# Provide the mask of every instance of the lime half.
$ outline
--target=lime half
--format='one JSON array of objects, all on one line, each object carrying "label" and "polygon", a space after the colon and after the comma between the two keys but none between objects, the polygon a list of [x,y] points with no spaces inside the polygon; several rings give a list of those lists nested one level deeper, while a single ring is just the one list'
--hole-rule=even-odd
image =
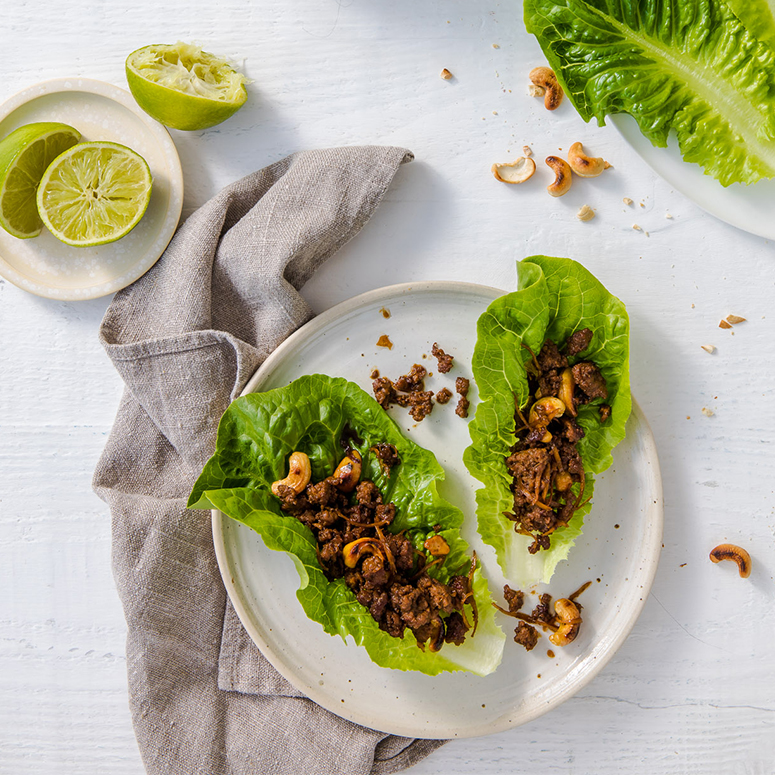
[{"label": "lime half", "polygon": [[25,125],[15,130],[0,142],[0,225],[13,236],[20,238],[30,238],[39,235],[43,225],[36,207],[36,192],[42,176],[53,159],[79,141],[80,133],[72,127],[62,123],[40,122]]},{"label": "lime half", "polygon": [[235,70],[224,60],[204,51],[193,45],[179,42],[173,45],[149,45],[134,52],[126,59],[126,75],[129,87],[139,106],[152,117],[166,126],[182,130],[201,130],[222,122],[235,113],[247,100],[246,77]]},{"label": "lime half", "polygon": [[151,196],[152,180],[148,165],[140,155],[125,146],[109,142],[91,142],[77,144],[57,157],[45,171],[37,191],[37,207],[44,224],[62,242],[77,247],[88,247],[116,241],[132,230],[143,216]]}]

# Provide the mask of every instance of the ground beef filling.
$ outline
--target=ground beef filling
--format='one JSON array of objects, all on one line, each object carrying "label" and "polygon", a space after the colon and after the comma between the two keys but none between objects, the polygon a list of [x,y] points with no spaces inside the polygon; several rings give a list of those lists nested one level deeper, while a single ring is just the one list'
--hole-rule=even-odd
[{"label": "ground beef filling", "polygon": [[[582,329],[572,334],[566,341],[562,350],[551,340],[546,341],[537,356],[533,355],[527,366],[530,402],[516,413],[516,442],[506,460],[507,469],[512,478],[513,509],[504,515],[515,523],[515,532],[533,537],[529,553],[551,548],[551,533],[569,522],[575,511],[582,505],[585,479],[583,464],[576,446],[586,433],[575,419],[580,405],[608,399],[608,391],[604,377],[595,364],[581,360],[571,365],[569,358],[573,358],[588,348],[593,336],[591,329]],[[610,419],[611,407],[603,403],[599,408],[600,422]]]},{"label": "ground beef filling", "polygon": [[[465,605],[471,606],[475,632],[476,616],[471,588],[474,561],[468,575],[452,575],[446,584],[430,576],[427,570],[444,562],[449,548],[442,535],[434,535],[425,542],[427,553],[416,549],[409,537],[402,533],[394,534],[388,529],[397,514],[394,503],[386,503],[374,482],[364,479],[359,482],[352,493],[343,492],[334,476],[309,485],[300,493],[282,485],[277,492],[282,510],[309,527],[316,539],[319,562],[328,580],[343,578],[360,604],[367,608],[381,629],[398,638],[402,638],[407,628],[412,631],[421,647],[436,651],[445,643],[460,645],[471,627],[465,611]],[[397,451],[393,445],[382,443],[371,448],[386,473],[400,463]]]}]

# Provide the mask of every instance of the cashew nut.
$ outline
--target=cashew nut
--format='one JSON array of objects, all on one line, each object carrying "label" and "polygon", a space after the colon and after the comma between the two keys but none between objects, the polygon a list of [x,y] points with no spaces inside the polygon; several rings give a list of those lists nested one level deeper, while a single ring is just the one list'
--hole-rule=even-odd
[{"label": "cashew nut", "polygon": [[435,619],[431,623],[431,632],[429,650],[433,653],[437,653],[443,646],[446,633],[445,623],[441,617],[437,615]]},{"label": "cashew nut", "polygon": [[555,613],[560,624],[557,630],[548,636],[550,641],[557,646],[562,647],[567,645],[577,637],[582,621],[579,610],[575,603],[567,598],[561,598],[554,603]]},{"label": "cashew nut", "polygon": [[557,197],[564,195],[570,189],[572,181],[571,174],[571,168],[565,160],[555,156],[550,156],[546,158],[545,163],[555,172],[555,181],[546,188],[550,195]]},{"label": "cashew nut", "polygon": [[334,471],[332,479],[336,487],[343,492],[352,492],[359,480],[361,474],[362,460],[361,456],[358,451],[353,449],[342,460]]},{"label": "cashew nut", "polygon": [[587,222],[595,218],[596,213],[592,208],[585,204],[578,210],[576,215],[577,219],[583,222]]},{"label": "cashew nut", "polygon": [[573,396],[574,388],[575,384],[571,368],[567,368],[562,372],[561,379],[561,384],[559,392],[559,398],[564,404],[570,415],[574,416],[578,415],[574,405]]},{"label": "cashew nut", "polygon": [[342,553],[345,565],[349,568],[354,568],[363,555],[367,554],[378,555],[384,558],[385,556],[381,543],[378,539],[368,537],[364,537],[351,542],[347,544],[343,547]]},{"label": "cashew nut", "polygon": [[535,67],[529,74],[530,81],[536,86],[544,89],[544,104],[547,110],[554,110],[561,104],[563,97],[563,91],[557,80],[554,72],[549,67]]},{"label": "cashew nut", "polygon": [[305,489],[309,482],[311,477],[311,469],[309,457],[305,453],[296,451],[289,456],[289,472],[286,478],[281,480],[275,481],[271,486],[271,490],[274,495],[279,496],[279,487],[284,486],[293,489],[296,493],[300,493]]},{"label": "cashew nut", "polygon": [[424,548],[434,557],[438,557],[445,556],[449,553],[450,549],[449,545],[443,537],[439,535],[433,535],[424,542]]},{"label": "cashew nut", "polygon": [[581,142],[575,142],[570,147],[568,153],[568,162],[573,172],[580,176],[585,178],[596,177],[601,174],[604,170],[612,166],[601,157],[589,157],[583,153],[583,146]]},{"label": "cashew nut", "polygon": [[534,160],[526,157],[520,157],[516,161],[509,163],[496,163],[492,165],[492,171],[496,179],[504,183],[517,184],[521,183],[529,179],[535,173],[536,167]]},{"label": "cashew nut", "polygon": [[549,396],[535,401],[531,407],[529,412],[528,423],[531,428],[544,427],[550,422],[564,413],[566,406],[563,401],[558,398]]},{"label": "cashew nut", "polygon": [[740,577],[746,578],[750,576],[751,570],[751,559],[749,553],[744,549],[738,546],[731,544],[721,544],[713,549],[710,553],[710,559],[713,563],[717,563],[723,560],[730,560],[737,563]]}]

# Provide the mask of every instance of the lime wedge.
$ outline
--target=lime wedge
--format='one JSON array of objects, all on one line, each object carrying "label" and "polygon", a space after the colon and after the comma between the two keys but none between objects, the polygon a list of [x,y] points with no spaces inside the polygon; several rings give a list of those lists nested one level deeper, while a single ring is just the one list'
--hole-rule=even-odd
[{"label": "lime wedge", "polygon": [[201,130],[222,122],[235,113],[247,100],[246,77],[235,70],[224,60],[204,51],[193,45],[179,42],[173,45],[150,45],[133,52],[126,60],[126,75],[129,87],[139,106],[152,117],[167,127],[184,130]]},{"label": "lime wedge", "polygon": [[79,141],[80,133],[72,127],[62,123],[41,122],[24,125],[15,130],[0,142],[0,226],[14,236],[20,238],[30,238],[39,235],[43,225],[37,211],[35,196],[40,179],[53,159]]},{"label": "lime wedge", "polygon": [[116,241],[131,231],[141,219],[146,209],[151,195],[152,179],[148,165],[140,155],[125,146],[109,142],[90,142],[77,144],[57,157],[45,171],[37,191],[37,208],[43,222],[53,235],[66,244],[77,247],[89,247]]}]

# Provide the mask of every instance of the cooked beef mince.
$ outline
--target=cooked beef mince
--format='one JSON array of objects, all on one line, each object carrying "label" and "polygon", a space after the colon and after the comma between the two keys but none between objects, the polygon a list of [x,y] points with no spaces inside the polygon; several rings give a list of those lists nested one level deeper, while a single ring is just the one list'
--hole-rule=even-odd
[{"label": "cooked beef mince", "polygon": [[424,379],[427,375],[427,370],[421,364],[414,364],[407,374],[400,376],[395,382],[395,389],[402,392],[412,392],[423,391],[424,387]]},{"label": "cooked beef mince", "polygon": [[438,364],[438,371],[441,373],[447,373],[451,370],[454,358],[450,355],[446,354],[443,350],[438,347],[437,343],[434,342],[432,346],[431,353],[437,360]]},{"label": "cooked beef mince", "polygon": [[532,626],[523,621],[520,621],[515,629],[514,640],[517,643],[523,646],[527,651],[531,651],[537,644],[540,636],[535,627]]},{"label": "cooked beef mince", "polygon": [[371,448],[379,462],[385,474],[389,474],[392,468],[400,462],[396,447],[382,441]]},{"label": "cooked beef mince", "polygon": [[396,391],[393,383],[388,377],[377,377],[372,384],[372,388],[374,396],[377,401],[384,409],[388,409],[391,403],[395,403]]},{"label": "cooked beef mince", "polygon": [[601,424],[606,422],[610,418],[612,410],[610,405],[603,404],[600,405],[598,410]]},{"label": "cooked beef mince", "polygon": [[[581,594],[591,585],[590,580],[565,599],[560,599],[553,607],[551,594],[546,593],[540,594],[538,603],[530,615],[519,612],[524,603],[524,593],[519,590],[512,590],[508,585],[504,585],[503,594],[509,609],[507,610],[493,602],[493,606],[503,613],[519,620],[513,640],[529,651],[535,647],[540,637],[537,627],[550,632],[549,640],[555,645],[564,646],[573,641],[577,636],[582,622],[580,613],[583,606],[575,600]],[[553,652],[549,651],[546,655],[553,657]]]},{"label": "cooked beef mince", "polygon": [[424,391],[424,379],[427,375],[427,371],[421,364],[414,364],[408,373],[399,377],[395,382],[386,377],[379,377],[372,382],[372,389],[376,400],[386,410],[393,404],[408,408],[413,419],[418,422],[431,413],[433,408],[433,391]]},{"label": "cooked beef mince", "polygon": [[[579,406],[608,398],[608,392],[604,376],[593,362],[572,359],[588,348],[594,336],[590,328],[573,332],[561,348],[551,340],[546,341],[537,355],[532,353],[526,367],[531,400],[515,414],[517,440],[505,462],[512,479],[513,509],[504,515],[515,523],[515,532],[534,538],[527,551],[534,553],[551,547],[551,535],[559,528],[566,525],[583,502],[585,475],[582,461],[576,446],[586,433],[576,419]],[[602,405],[599,410],[602,423],[610,417],[610,406]]]},{"label": "cooked beef mince", "polygon": [[[276,492],[282,510],[310,528],[317,542],[318,560],[328,580],[343,579],[361,605],[367,608],[381,629],[401,639],[407,628],[412,631],[421,648],[436,651],[445,643],[460,645],[470,629],[474,635],[478,618],[472,592],[472,578],[476,563],[475,558],[464,572],[453,572],[446,584],[428,574],[428,570],[444,564],[447,553],[438,556],[417,549],[406,532],[392,533],[389,528],[396,515],[395,503],[385,503],[378,486],[371,480],[361,479],[350,493],[344,492],[340,478],[331,476],[321,481],[309,483],[301,493],[288,486],[278,486]],[[387,443],[379,443],[368,451],[375,455],[386,476],[400,462],[396,447]],[[351,457],[357,453],[348,445],[348,453]]]},{"label": "cooked beef mince", "polygon": [[567,357],[572,357],[586,350],[591,342],[593,335],[591,329],[586,328],[575,332],[566,340],[565,352]]},{"label": "cooked beef mince", "polygon": [[419,422],[432,412],[433,406],[433,391],[416,391],[414,392],[396,394],[395,402],[400,406],[409,408],[410,415],[415,421]]},{"label": "cooked beef mince", "polygon": [[[586,398],[586,402],[598,398],[607,399],[608,392],[604,378],[597,366],[589,362],[581,362],[574,365],[571,369],[575,385],[581,390]],[[583,398],[577,402],[584,403]]]},{"label": "cooked beef mince", "polygon": [[524,604],[524,593],[520,590],[512,590],[508,584],[504,586],[503,594],[508,606],[509,613],[515,613],[521,609]]},{"label": "cooked beef mince", "polygon": [[454,393],[445,387],[436,393],[435,399],[437,403],[442,404],[448,403]]},{"label": "cooked beef mince", "polygon": [[456,391],[460,396],[455,411],[456,415],[462,418],[468,417],[468,411],[470,403],[466,396],[468,392],[470,384],[468,379],[463,377],[458,377],[456,380]]}]

